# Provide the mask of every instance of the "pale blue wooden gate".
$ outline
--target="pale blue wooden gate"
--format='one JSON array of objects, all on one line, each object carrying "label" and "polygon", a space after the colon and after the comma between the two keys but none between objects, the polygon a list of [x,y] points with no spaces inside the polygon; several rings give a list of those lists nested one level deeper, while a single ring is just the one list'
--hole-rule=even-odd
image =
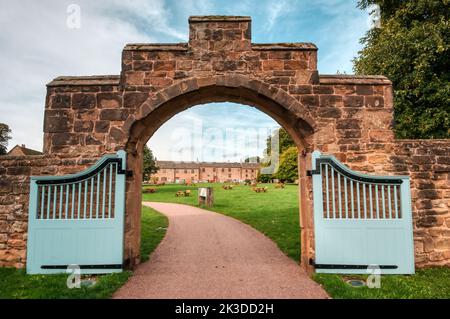
[{"label": "pale blue wooden gate", "polygon": [[124,227],[126,160],[126,153],[118,150],[117,154],[106,155],[88,169],[77,174],[61,176],[47,176],[31,177],[30,192],[27,257],[27,274],[44,274],[65,272],[69,265],[78,265],[84,274],[122,272]]},{"label": "pale blue wooden gate", "polygon": [[317,273],[367,273],[367,266],[372,265],[379,266],[382,274],[414,274],[414,254],[410,186],[409,177],[401,176],[374,176],[359,173],[351,170],[338,161],[335,157],[315,151],[312,155],[312,166],[314,217],[315,241],[315,258],[314,263]]}]

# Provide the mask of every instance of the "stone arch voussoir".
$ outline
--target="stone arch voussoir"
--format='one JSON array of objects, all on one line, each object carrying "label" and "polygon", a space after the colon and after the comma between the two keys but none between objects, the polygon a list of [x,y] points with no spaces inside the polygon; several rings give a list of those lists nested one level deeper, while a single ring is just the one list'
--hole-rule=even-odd
[{"label": "stone arch voussoir", "polygon": [[[144,129],[144,127],[136,127],[140,121],[148,116],[159,107],[168,102],[178,97],[203,89],[211,88],[211,96],[215,94],[214,89],[219,88],[231,90],[241,88],[254,95],[268,99],[274,102],[286,110],[286,116],[291,117],[298,123],[303,124],[305,133],[313,133],[316,129],[316,124],[309,112],[301,103],[282,89],[254,78],[239,74],[226,74],[206,77],[199,77],[186,79],[178,82],[148,97],[137,109],[134,114],[130,114],[124,123],[123,127],[123,131],[127,132],[130,139],[132,136],[132,129],[139,131]],[[241,98],[239,91],[234,91],[238,98]]]}]

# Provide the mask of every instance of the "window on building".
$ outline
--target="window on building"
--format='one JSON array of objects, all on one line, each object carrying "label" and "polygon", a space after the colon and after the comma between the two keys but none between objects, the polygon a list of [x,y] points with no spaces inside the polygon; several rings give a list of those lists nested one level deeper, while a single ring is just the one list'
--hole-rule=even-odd
[{"label": "window on building", "polygon": [[193,170],[192,168],[191,173],[194,173],[194,169]]},{"label": "window on building", "polygon": [[224,168],[222,168],[221,170],[222,174],[224,172]]},{"label": "window on building", "polygon": [[187,173],[187,170],[185,168],[184,173]]},{"label": "window on building", "polygon": [[231,168],[228,168],[228,172],[231,172]]},{"label": "window on building", "polygon": [[231,174],[228,174],[228,178],[231,178]]},{"label": "window on building", "polygon": [[213,172],[216,172],[216,168],[213,168]]},{"label": "window on building", "polygon": [[202,168],[202,172],[205,172],[205,168]]}]

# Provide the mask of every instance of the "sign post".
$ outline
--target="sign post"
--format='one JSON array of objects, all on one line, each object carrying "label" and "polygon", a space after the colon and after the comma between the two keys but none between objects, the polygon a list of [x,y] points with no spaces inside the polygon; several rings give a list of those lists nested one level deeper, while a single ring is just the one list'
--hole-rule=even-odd
[{"label": "sign post", "polygon": [[198,189],[198,206],[205,205],[208,207],[212,207],[214,202],[214,195],[213,188],[211,187],[203,187]]}]

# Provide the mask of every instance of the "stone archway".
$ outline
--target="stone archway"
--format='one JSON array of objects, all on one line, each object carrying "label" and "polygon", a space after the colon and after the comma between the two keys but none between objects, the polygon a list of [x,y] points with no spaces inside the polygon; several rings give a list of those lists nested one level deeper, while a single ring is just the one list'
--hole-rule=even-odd
[{"label": "stone archway", "polygon": [[[257,44],[251,42],[251,17],[231,16],[207,16],[189,18],[189,42],[174,44],[127,44],[122,55],[122,68],[120,76],[60,77],[48,84],[44,131],[44,153],[64,158],[94,158],[121,149],[126,149],[129,155],[129,168],[135,174],[127,179],[127,204],[125,234],[125,264],[133,266],[139,261],[139,229],[140,193],[138,185],[140,180],[139,152],[143,145],[158,127],[176,113],[196,104],[223,101],[237,102],[257,107],[280,123],[293,138],[300,150],[300,189],[303,266],[308,265],[309,258],[314,256],[311,187],[311,181],[305,172],[310,166],[310,152],[316,149],[333,154],[354,169],[373,172],[383,172],[393,140],[392,126],[392,90],[390,81],[381,76],[320,76],[317,70],[317,47],[310,43],[291,43]],[[82,164],[87,166],[89,162],[83,159]]]},{"label": "stone archway", "polygon": [[[7,206],[1,207],[8,216],[7,232],[0,237],[13,240],[0,249],[0,264],[21,266],[25,264],[26,240],[26,217],[29,194],[29,175],[60,175],[77,172],[89,166],[104,154],[126,149],[129,154],[129,170],[134,170],[134,175],[127,178],[128,189],[125,234],[125,264],[133,267],[139,260],[139,193],[137,188],[140,170],[137,155],[142,146],[158,127],[176,113],[191,106],[208,102],[229,101],[255,106],[273,118],[289,132],[301,151],[299,156],[301,189],[302,263],[306,268],[309,258],[314,258],[311,180],[305,173],[310,167],[310,151],[317,150],[331,154],[352,169],[364,172],[382,174],[411,174],[422,203],[416,209],[416,226],[419,230],[416,235],[420,244],[417,254],[422,265],[448,262],[448,256],[441,252],[443,246],[438,236],[428,232],[431,227],[441,228],[444,223],[442,216],[434,216],[433,207],[427,204],[439,195],[439,205],[446,205],[442,183],[437,186],[438,194],[420,190],[427,178],[415,173],[429,162],[421,159],[421,143],[396,141],[392,130],[393,118],[392,84],[383,76],[322,75],[317,71],[317,47],[310,43],[285,43],[257,44],[251,42],[251,17],[233,16],[196,16],[189,19],[189,39],[187,43],[165,44],[127,44],[123,50],[120,75],[96,76],[60,77],[47,84],[44,123],[44,158],[2,159],[3,189],[0,199]],[[434,152],[428,158],[438,161],[439,165],[430,167],[438,172],[449,169],[441,158],[440,143],[426,142]],[[22,219],[17,221],[15,201],[21,203]],[[15,238],[23,238],[19,247],[14,243]],[[410,158],[409,154],[417,149],[418,155]],[[429,242],[436,243],[436,248],[429,249]],[[8,195],[11,187],[16,194]],[[438,177],[445,180],[445,174]]]},{"label": "stone archway", "polygon": [[[312,149],[307,143],[314,132],[315,123],[306,108],[282,90],[271,90],[268,84],[242,75],[224,75],[205,78],[195,78],[177,83],[159,93],[159,98],[149,98],[124,122],[125,129],[129,131],[126,150],[128,155],[128,166],[134,176],[127,185],[126,208],[129,224],[129,229],[126,233],[127,246],[133,252],[133,247],[140,248],[140,216],[142,197],[141,189],[142,185],[142,151],[145,144],[158,128],[174,115],[183,111],[195,105],[214,102],[234,102],[255,107],[273,118],[291,135],[299,150],[299,154],[304,154]],[[302,155],[299,159],[299,176],[301,176],[299,184],[300,206],[300,218],[302,251],[307,252],[311,244],[312,223],[309,219],[311,213],[306,202],[306,164]],[[308,260],[310,256],[305,252],[304,261]]]}]

